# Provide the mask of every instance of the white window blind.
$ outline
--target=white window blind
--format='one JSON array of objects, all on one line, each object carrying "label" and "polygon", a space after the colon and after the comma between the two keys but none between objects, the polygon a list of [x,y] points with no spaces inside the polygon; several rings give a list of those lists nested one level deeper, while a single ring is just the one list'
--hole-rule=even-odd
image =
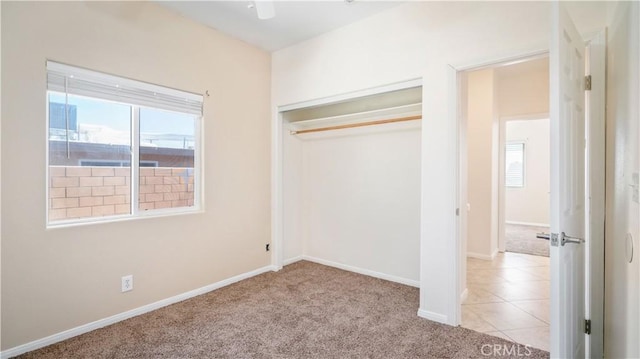
[{"label": "white window blind", "polygon": [[119,77],[98,72],[66,65],[51,61],[47,61],[47,90],[108,100],[142,106],[186,113],[201,116],[203,99],[202,95],[195,94],[138,81]]},{"label": "white window blind", "polygon": [[524,187],[524,164],[525,158],[524,154],[525,144],[521,142],[517,142],[515,143],[507,143],[505,149],[505,185],[508,187]]}]

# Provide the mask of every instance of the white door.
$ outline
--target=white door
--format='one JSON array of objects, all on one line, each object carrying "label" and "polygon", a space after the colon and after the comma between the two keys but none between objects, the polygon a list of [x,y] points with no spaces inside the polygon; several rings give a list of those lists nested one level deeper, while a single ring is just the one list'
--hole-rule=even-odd
[{"label": "white door", "polygon": [[585,354],[585,344],[584,323],[585,315],[584,262],[585,245],[581,243],[585,233],[585,161],[585,109],[584,105],[585,89],[585,44],[562,5],[555,1],[552,5],[552,35],[550,43],[550,107],[551,129],[551,230],[552,234],[550,251],[551,273],[551,329],[550,348],[551,358],[583,358]]}]

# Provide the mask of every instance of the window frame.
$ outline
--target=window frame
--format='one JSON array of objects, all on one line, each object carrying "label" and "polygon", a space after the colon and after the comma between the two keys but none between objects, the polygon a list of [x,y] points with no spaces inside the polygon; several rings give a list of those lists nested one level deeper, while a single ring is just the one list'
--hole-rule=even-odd
[{"label": "window frame", "polygon": [[[109,103],[123,104],[130,107],[131,111],[130,122],[131,149],[130,182],[130,213],[105,216],[100,216],[50,221],[50,192],[51,188],[50,165],[50,116],[49,106],[51,93],[65,94],[59,91],[46,89],[45,94],[46,115],[45,138],[46,149],[45,154],[45,205],[45,228],[50,229],[89,225],[124,221],[200,213],[204,213],[203,188],[204,177],[203,172],[203,151],[204,145],[203,124],[204,114],[197,115],[178,111],[149,106],[145,106],[102,98],[72,94],[76,96]],[[192,206],[175,207],[146,210],[139,210],[140,185],[139,181],[140,175],[140,111],[142,107],[151,109],[190,115],[194,117],[194,136],[193,189],[194,197]],[[127,81],[135,81],[129,79],[122,78]],[[172,89],[166,89],[176,91]]]},{"label": "window frame", "polygon": [[[194,137],[195,141],[194,146],[194,204],[190,207],[176,207],[148,210],[139,210],[139,192],[140,158],[140,107],[152,108],[151,107],[132,105],[132,121],[131,142],[132,146],[131,187],[131,195],[132,213],[126,216],[142,218],[154,217],[197,212],[201,211],[201,183],[198,183],[201,178],[201,160],[202,152],[201,150],[203,137],[201,132],[203,116],[195,116],[194,127]],[[138,184],[138,190],[134,190],[133,182]],[[168,110],[162,110],[166,111],[172,112]]]},{"label": "window frame", "polygon": [[[507,141],[504,148],[505,164],[505,171],[504,176],[505,188],[514,189],[524,189],[526,186],[526,141],[522,140],[515,140],[511,141]],[[522,183],[521,185],[509,185],[507,180],[507,176],[508,172],[506,160],[507,156],[507,149],[509,145],[522,145],[522,169],[521,173]]]}]

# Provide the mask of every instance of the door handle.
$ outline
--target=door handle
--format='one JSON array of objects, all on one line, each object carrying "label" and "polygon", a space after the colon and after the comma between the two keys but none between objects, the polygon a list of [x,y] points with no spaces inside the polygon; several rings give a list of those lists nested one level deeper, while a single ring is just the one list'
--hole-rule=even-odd
[{"label": "door handle", "polygon": [[564,231],[559,235],[555,233],[546,233],[542,232],[536,234],[536,238],[544,239],[551,241],[551,246],[558,246],[558,241],[562,247],[563,246],[568,243],[571,244],[581,244],[585,242],[585,240],[581,238],[574,237],[566,235]]},{"label": "door handle", "polygon": [[550,245],[556,247],[558,246],[558,235],[554,233],[549,233],[539,232],[541,233],[537,233],[536,236],[537,238],[544,239],[550,241]]},{"label": "door handle", "polygon": [[573,244],[581,244],[585,242],[585,240],[581,238],[574,237],[566,235],[565,232],[561,232],[560,237],[560,242],[563,247],[566,243]]}]

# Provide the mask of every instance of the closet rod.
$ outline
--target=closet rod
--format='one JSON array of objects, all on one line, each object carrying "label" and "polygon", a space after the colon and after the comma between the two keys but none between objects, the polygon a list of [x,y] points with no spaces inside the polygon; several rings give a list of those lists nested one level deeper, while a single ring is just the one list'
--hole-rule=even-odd
[{"label": "closet rod", "polygon": [[414,116],[402,117],[389,119],[379,120],[367,122],[357,123],[341,125],[331,126],[321,128],[309,129],[294,131],[290,131],[291,136],[292,135],[302,134],[306,133],[319,132],[333,130],[343,129],[376,125],[391,123],[409,121],[422,119],[422,115],[416,115]]}]

